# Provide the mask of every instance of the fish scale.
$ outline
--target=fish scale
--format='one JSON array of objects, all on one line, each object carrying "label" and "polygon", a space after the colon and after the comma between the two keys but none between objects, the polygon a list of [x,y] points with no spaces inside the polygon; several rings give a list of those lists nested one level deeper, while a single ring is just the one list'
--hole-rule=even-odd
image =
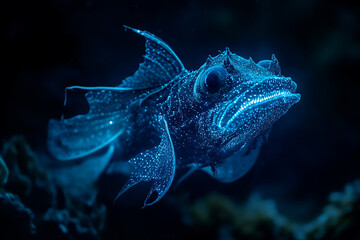
[{"label": "fish scale", "polygon": [[[296,84],[288,77],[281,76],[279,63],[274,54],[270,59],[255,63],[251,58],[245,59],[231,52],[229,48],[214,57],[209,56],[201,67],[194,71],[188,71],[172,49],[159,38],[148,32],[128,27],[124,27],[146,38],[144,61],[133,75],[126,78],[116,87],[70,87],[66,90],[79,90],[87,92],[85,96],[89,104],[90,109],[88,113],[67,119],[56,120],[52,119],[49,123],[48,140],[49,151],[56,158],[63,161],[69,161],[82,157],[86,157],[102,148],[114,145],[115,140],[121,146],[127,159],[113,159],[109,157],[102,161],[102,170],[109,174],[124,174],[130,165],[128,182],[122,188],[115,199],[140,182],[151,182],[150,190],[144,202],[144,207],[158,202],[166,193],[172,184],[176,170],[180,168],[190,168],[189,175],[196,170],[202,170],[221,182],[231,182],[237,180],[252,168],[272,125],[300,100],[300,94],[296,93]],[[155,192],[155,200],[148,202]]]}]

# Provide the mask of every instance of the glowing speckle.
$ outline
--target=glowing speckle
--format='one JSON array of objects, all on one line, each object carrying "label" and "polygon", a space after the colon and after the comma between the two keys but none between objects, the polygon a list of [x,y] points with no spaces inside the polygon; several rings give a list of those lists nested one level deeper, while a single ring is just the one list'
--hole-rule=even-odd
[{"label": "glowing speckle", "polygon": [[[68,160],[84,157],[112,143],[119,138],[119,145],[123,144],[125,156],[133,156],[128,162],[132,169],[129,181],[123,187],[118,196],[141,181],[153,183],[146,198],[144,206],[150,205],[160,200],[172,185],[176,167],[190,167],[202,170],[222,182],[234,181],[244,175],[254,164],[263,142],[263,136],[275,122],[289,110],[291,106],[300,100],[300,95],[295,93],[296,85],[290,78],[281,76],[279,63],[273,54],[271,60],[265,60],[256,64],[251,58],[247,60],[227,50],[215,57],[210,57],[198,70],[190,72],[186,70],[180,60],[171,48],[157,37],[148,32],[125,27],[146,38],[146,50],[144,61],[133,75],[124,79],[118,87],[82,87],[74,86],[66,89],[87,91],[85,96],[90,108],[87,114],[59,120],[50,120],[48,138],[49,151],[59,160]],[[107,172],[116,172],[116,166],[123,166],[118,159],[114,159]],[[148,203],[149,198],[156,191],[158,195],[154,202]],[[209,73],[219,74],[210,78]],[[151,143],[149,147],[144,143]]]}]

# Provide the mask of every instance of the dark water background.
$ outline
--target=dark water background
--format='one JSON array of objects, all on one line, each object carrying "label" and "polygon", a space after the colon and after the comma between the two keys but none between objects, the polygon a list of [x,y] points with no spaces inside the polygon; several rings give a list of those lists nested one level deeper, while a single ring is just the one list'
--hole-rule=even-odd
[{"label": "dark water background", "polygon": [[[136,71],[144,53],[144,39],[122,29],[124,24],[140,29],[148,30],[161,38],[173,48],[187,69],[194,70],[201,66],[209,54],[214,56],[227,47],[233,52],[245,58],[251,57],[256,61],[270,58],[274,52],[280,62],[283,76],[293,77],[303,98],[284,117],[275,124],[268,142],[264,146],[256,164],[246,176],[234,183],[222,185],[201,172],[196,173],[175,190],[170,190],[163,200],[154,206],[141,210],[141,205],[146,193],[133,199],[137,204],[124,203],[113,207],[110,203],[107,237],[114,240],[120,237],[139,239],[145,236],[149,238],[182,238],[188,231],[176,206],[165,199],[182,194],[193,201],[211,192],[218,192],[237,199],[246,199],[251,192],[258,191],[265,197],[275,199],[281,213],[303,222],[320,212],[330,192],[342,190],[345,183],[360,178],[360,103],[359,99],[360,41],[360,10],[352,1],[313,1],[309,0],[287,1],[254,0],[232,3],[224,1],[209,2],[205,1],[104,1],[36,0],[32,1],[14,1],[1,4],[2,27],[1,62],[0,140],[4,141],[14,134],[23,134],[35,151],[44,151],[48,118],[59,118],[63,110],[64,88],[72,85],[95,86],[113,86]],[[121,188],[122,182],[116,187]]]}]

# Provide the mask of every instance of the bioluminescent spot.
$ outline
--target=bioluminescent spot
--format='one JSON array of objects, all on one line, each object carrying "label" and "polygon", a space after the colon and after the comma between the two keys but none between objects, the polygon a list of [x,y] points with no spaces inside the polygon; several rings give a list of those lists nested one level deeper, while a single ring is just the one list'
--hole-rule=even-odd
[{"label": "bioluminescent spot", "polygon": [[[279,63],[274,54],[270,60],[265,60],[255,63],[251,58],[247,60],[233,53],[228,49],[215,57],[209,57],[198,70],[188,71],[171,48],[159,38],[148,32],[125,27],[146,38],[146,52],[144,61],[133,75],[124,79],[117,87],[82,87],[74,86],[67,89],[87,91],[85,95],[90,108],[87,114],[59,120],[49,120],[48,147],[53,156],[60,160],[69,160],[85,157],[102,148],[114,144],[121,147],[123,155],[131,159],[113,159],[107,164],[101,163],[101,168],[106,169],[106,173],[124,173],[130,165],[129,180],[120,192],[118,197],[130,188],[143,181],[153,183],[143,206],[154,204],[162,198],[171,186],[177,168],[190,168],[192,173],[195,169],[203,170],[221,182],[232,182],[244,175],[254,164],[264,140],[272,125],[300,100],[300,94],[295,93],[296,85],[290,78],[281,75]],[[155,200],[149,203],[150,195],[157,193]]]}]

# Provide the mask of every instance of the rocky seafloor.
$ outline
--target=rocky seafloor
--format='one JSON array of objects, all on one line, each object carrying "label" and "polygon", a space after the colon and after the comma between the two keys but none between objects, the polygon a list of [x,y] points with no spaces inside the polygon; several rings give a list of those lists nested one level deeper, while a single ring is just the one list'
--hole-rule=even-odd
[{"label": "rocky seafloor", "polygon": [[52,180],[50,175],[37,164],[37,157],[23,137],[15,136],[5,143],[0,161],[0,235],[0,239],[55,239],[88,239],[100,239],[100,233],[104,227],[106,215],[106,208],[104,204],[96,203],[92,206],[88,206],[83,204],[72,197],[65,191],[56,186]]},{"label": "rocky seafloor", "polygon": [[[103,203],[99,199],[95,199],[91,205],[82,202],[73,197],[64,189],[56,185],[50,173],[38,165],[38,157],[31,149],[24,137],[14,136],[3,145],[0,161],[0,240],[11,239],[104,239],[112,235],[107,231],[114,231],[114,229],[107,230],[108,212],[112,210],[113,206]],[[251,194],[245,202],[239,202],[229,196],[214,192],[192,201],[187,200],[179,196],[167,203],[177,209],[189,236],[193,233],[199,237],[205,237],[210,234],[217,239],[292,239],[296,240],[317,239],[360,239],[360,180],[355,180],[344,187],[343,191],[331,193],[328,198],[328,202],[323,208],[319,215],[306,222],[296,221],[279,212],[275,201],[271,199],[264,199],[257,193]]]}]

